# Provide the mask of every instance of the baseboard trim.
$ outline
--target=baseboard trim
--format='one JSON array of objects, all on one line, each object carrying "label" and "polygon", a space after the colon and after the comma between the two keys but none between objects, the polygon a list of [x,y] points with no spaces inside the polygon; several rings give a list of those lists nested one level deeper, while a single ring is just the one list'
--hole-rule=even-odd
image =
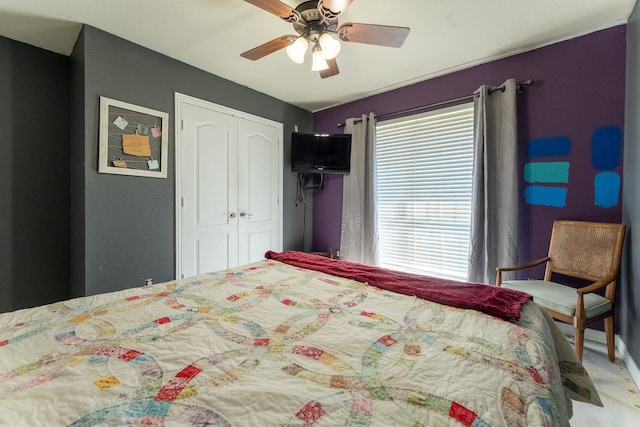
[{"label": "baseboard trim", "polygon": [[[640,388],[640,369],[631,355],[623,340],[619,335],[615,335],[616,348],[622,360],[629,372],[637,388]],[[585,329],[585,340],[604,345],[606,346],[606,337],[605,332],[591,329]],[[573,326],[562,322],[556,322],[563,334],[573,337],[575,333]]]},{"label": "baseboard trim", "polygon": [[616,335],[616,347],[620,354],[632,378],[636,385],[636,387],[640,388],[640,370],[637,364],[636,364],[624,342],[620,336]]}]

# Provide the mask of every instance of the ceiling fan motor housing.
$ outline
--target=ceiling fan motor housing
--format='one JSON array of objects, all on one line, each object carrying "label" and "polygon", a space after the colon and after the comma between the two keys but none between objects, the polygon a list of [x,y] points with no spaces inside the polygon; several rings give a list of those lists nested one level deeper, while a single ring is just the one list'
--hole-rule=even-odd
[{"label": "ceiling fan motor housing", "polygon": [[300,35],[308,37],[311,42],[315,42],[323,32],[336,32],[338,24],[336,14],[334,18],[329,18],[321,13],[318,7],[318,0],[309,0],[302,3],[294,9],[300,14],[302,20],[293,22],[293,27]]}]

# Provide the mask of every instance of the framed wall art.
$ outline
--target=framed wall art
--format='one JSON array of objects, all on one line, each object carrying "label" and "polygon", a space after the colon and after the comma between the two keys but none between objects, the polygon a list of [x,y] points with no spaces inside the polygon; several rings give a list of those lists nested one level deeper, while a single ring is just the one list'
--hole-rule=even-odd
[{"label": "framed wall art", "polygon": [[168,150],[168,113],[155,110],[100,96],[99,156],[99,165],[98,172],[103,173],[161,178],[167,178]]}]

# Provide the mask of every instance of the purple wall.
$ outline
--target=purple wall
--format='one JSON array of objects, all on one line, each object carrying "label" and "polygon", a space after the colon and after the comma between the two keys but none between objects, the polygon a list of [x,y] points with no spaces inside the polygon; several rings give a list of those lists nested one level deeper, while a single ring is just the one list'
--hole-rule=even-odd
[{"label": "purple wall", "polygon": [[[319,132],[342,132],[336,125],[348,118],[371,112],[382,115],[470,94],[483,84],[499,85],[510,77],[520,81],[533,79],[537,82],[518,96],[518,111],[521,205],[520,259],[524,261],[546,255],[553,219],[568,219],[621,222],[621,195],[615,196],[616,180],[622,176],[621,146],[616,150],[624,126],[626,25],[615,27],[421,82],[416,84],[318,112],[314,114],[314,131]],[[324,189],[314,193],[313,228],[313,249],[339,248],[342,198],[342,176],[327,176]],[[535,186],[544,193],[529,193],[529,199],[525,200],[525,192],[532,183],[525,182],[524,164],[532,162],[559,162],[569,166],[568,182],[548,182]],[[555,188],[554,196],[544,192],[549,188]],[[552,138],[549,143],[538,140]]]}]

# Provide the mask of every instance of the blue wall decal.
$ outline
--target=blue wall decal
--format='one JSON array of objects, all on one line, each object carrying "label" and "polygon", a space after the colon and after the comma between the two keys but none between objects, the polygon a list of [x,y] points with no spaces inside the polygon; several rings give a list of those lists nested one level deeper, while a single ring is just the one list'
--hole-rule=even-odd
[{"label": "blue wall decal", "polygon": [[533,183],[568,183],[569,173],[569,162],[534,162],[532,163],[526,163],[524,167],[524,178],[526,182]]},{"label": "blue wall decal", "polygon": [[604,126],[594,130],[592,138],[592,164],[594,168],[601,170],[613,170],[620,167],[622,144],[622,130],[617,126]]},{"label": "blue wall decal", "polygon": [[594,204],[601,207],[608,208],[617,206],[618,202],[621,182],[619,174],[614,172],[601,172],[596,175],[594,182],[595,199]]},{"label": "blue wall decal", "polygon": [[571,142],[569,136],[557,136],[553,137],[543,138],[532,140],[527,144],[527,156],[531,158],[551,157],[568,155],[571,150]]},{"label": "blue wall decal", "polygon": [[531,185],[525,188],[524,196],[526,204],[531,204],[555,207],[566,207],[567,188],[563,187],[555,187]]}]

